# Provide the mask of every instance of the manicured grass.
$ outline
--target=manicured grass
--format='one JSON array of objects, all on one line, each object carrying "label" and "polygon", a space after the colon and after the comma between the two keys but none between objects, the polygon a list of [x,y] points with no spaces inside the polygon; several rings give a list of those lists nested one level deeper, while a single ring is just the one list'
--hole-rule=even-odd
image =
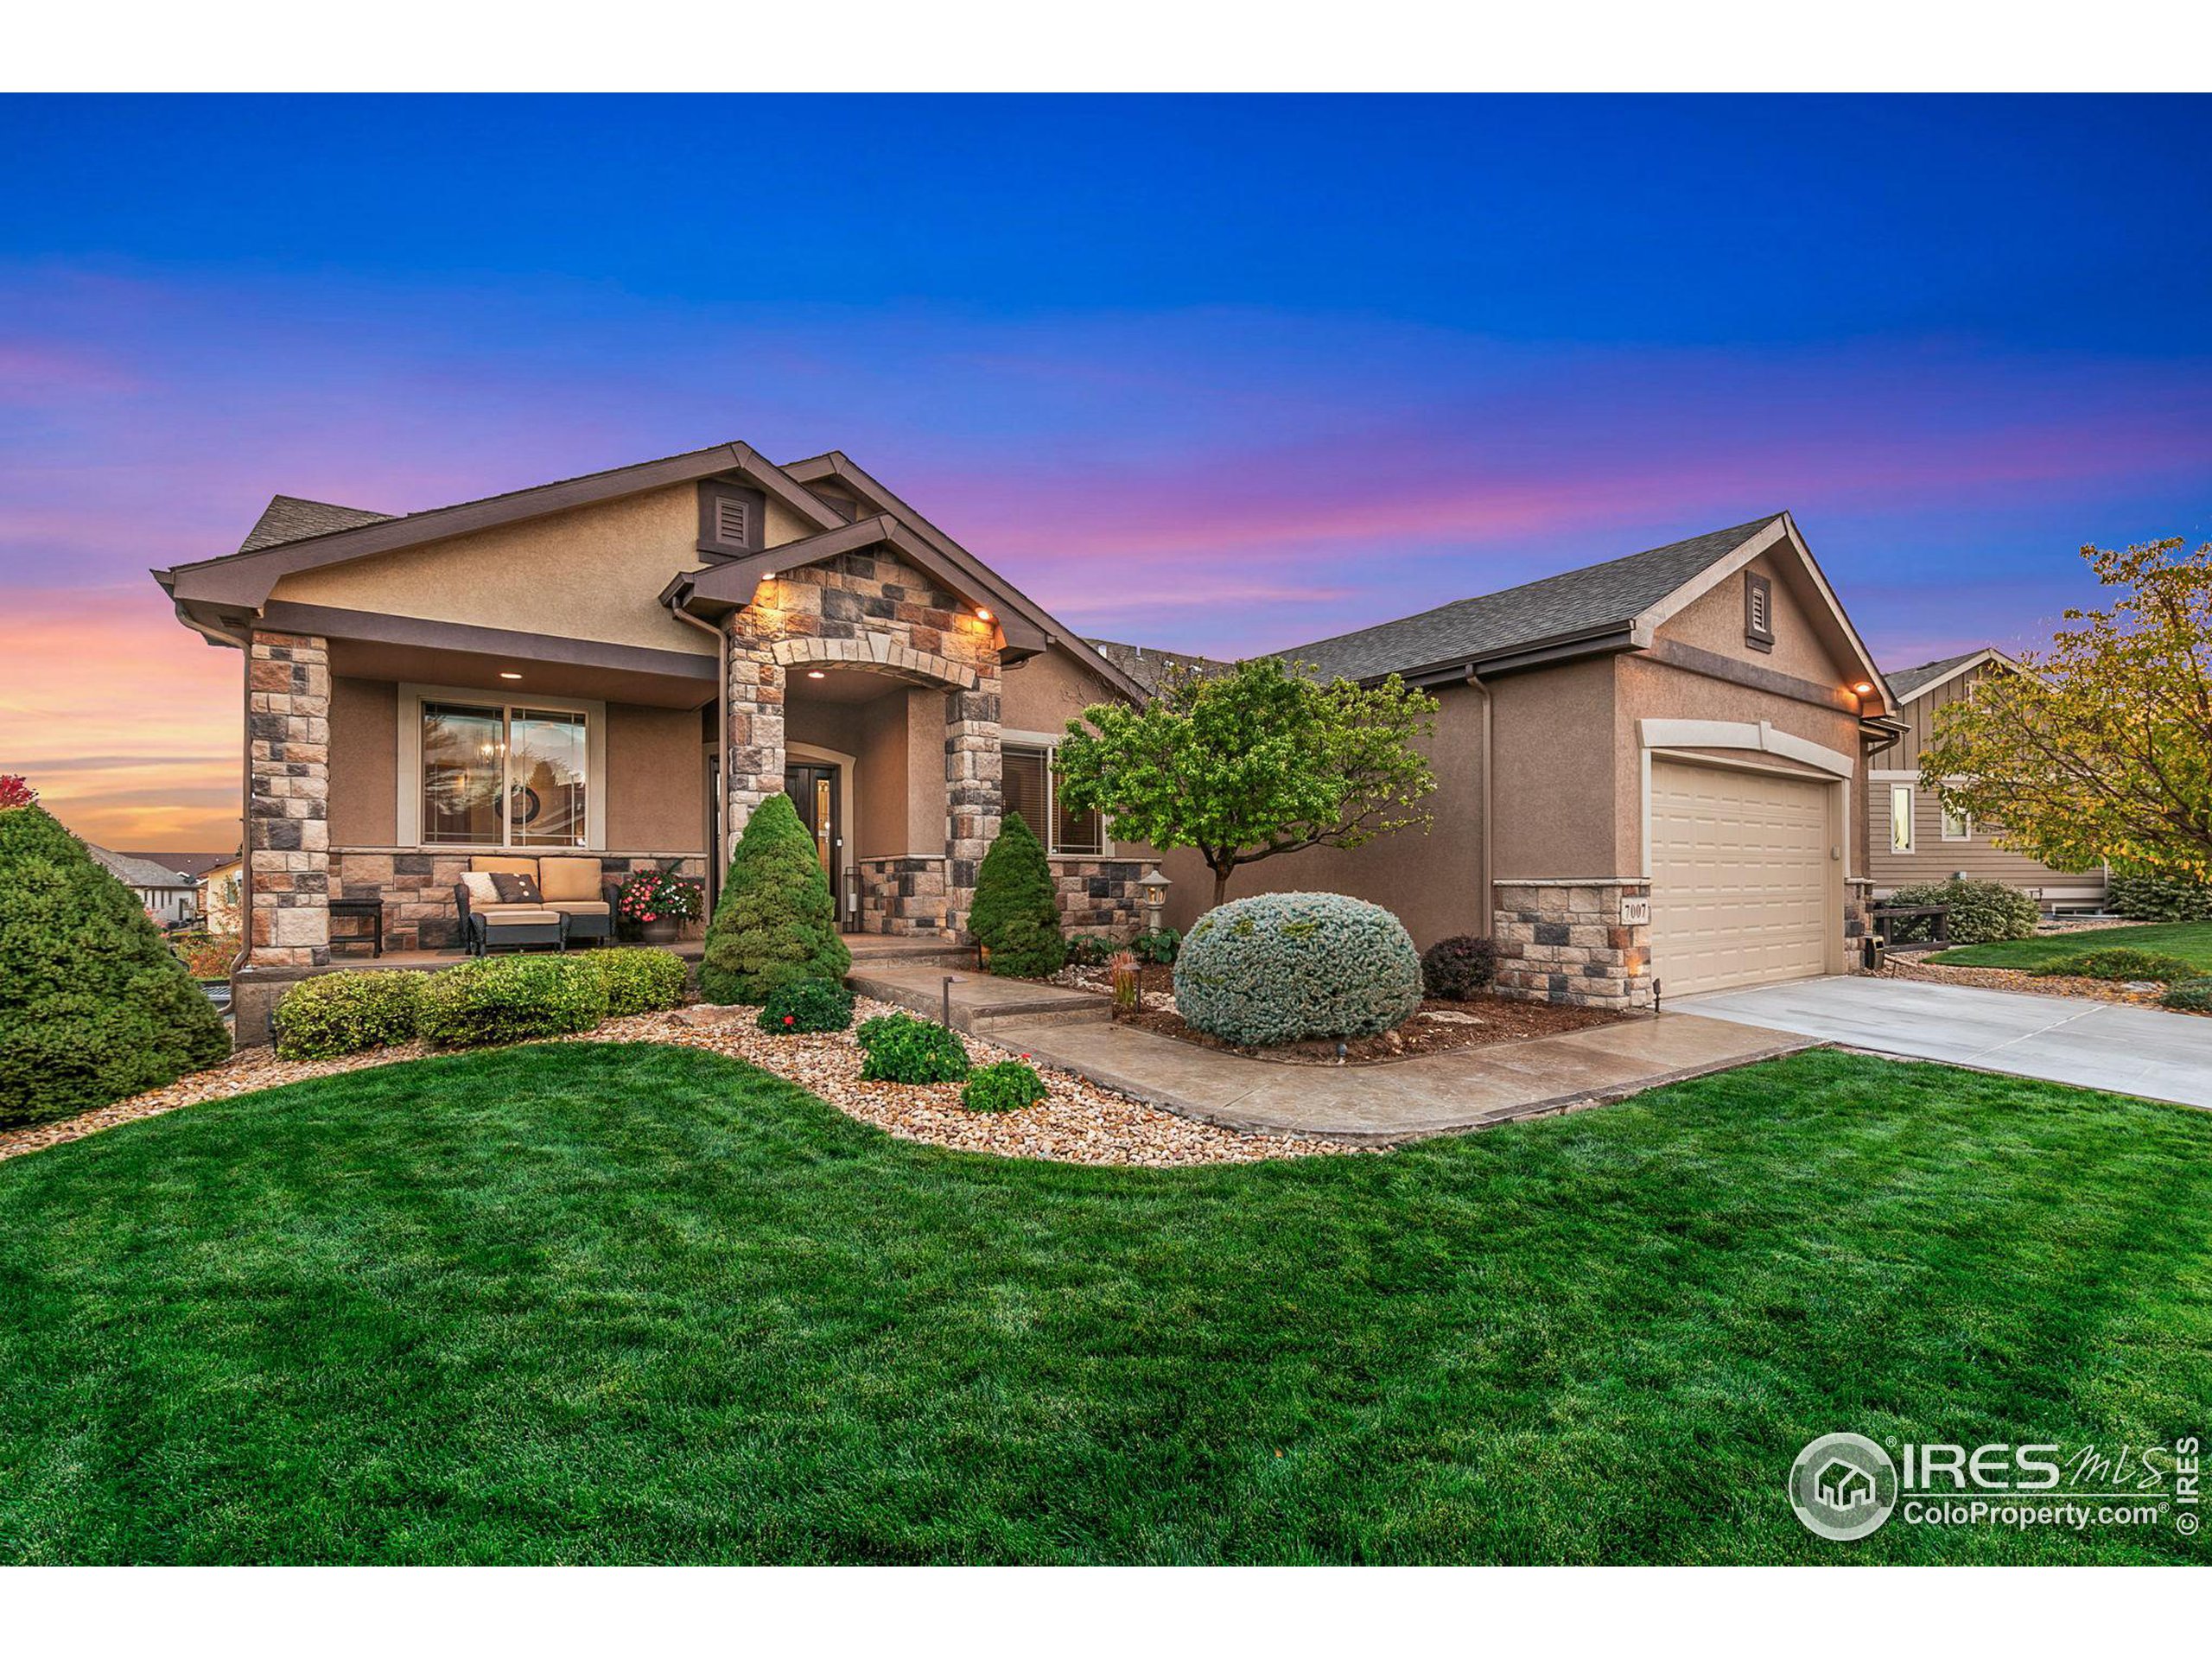
[{"label": "manicured grass", "polygon": [[1927,959],[1942,964],[2047,971],[2089,950],[2127,947],[2175,957],[2192,963],[2202,973],[2212,976],[2212,922],[2158,924],[2098,930],[1962,947],[1934,955]]},{"label": "manicured grass", "polygon": [[2206,1559],[2170,1528],[2063,1533],[1888,1526],[1861,1544],[1832,1545],[1803,1533],[1784,1499],[1786,1470],[1808,1439],[1834,1429],[1917,1440],[2152,1444],[2212,1426],[2212,1115],[1943,1069],[1820,1052],[1700,1081],[1590,1112],[1376,1155],[1179,1172],[1096,1170],[955,1154],[895,1141],[749,1068],[690,1050],[567,1044],[372,1070],[192,1109],[0,1165],[0,1559],[35,1561],[2050,1561]]}]

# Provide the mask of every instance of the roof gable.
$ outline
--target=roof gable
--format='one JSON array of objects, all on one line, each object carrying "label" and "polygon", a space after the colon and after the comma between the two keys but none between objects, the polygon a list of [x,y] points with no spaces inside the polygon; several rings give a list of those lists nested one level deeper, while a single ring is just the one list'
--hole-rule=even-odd
[{"label": "roof gable", "polygon": [[237,551],[249,552],[390,519],[393,515],[277,493],[272,499]]},{"label": "roof gable", "polygon": [[1900,706],[1916,701],[1985,663],[1996,663],[2019,672],[2026,672],[2024,666],[1994,647],[1985,646],[1941,660],[1890,673],[1886,679]]}]

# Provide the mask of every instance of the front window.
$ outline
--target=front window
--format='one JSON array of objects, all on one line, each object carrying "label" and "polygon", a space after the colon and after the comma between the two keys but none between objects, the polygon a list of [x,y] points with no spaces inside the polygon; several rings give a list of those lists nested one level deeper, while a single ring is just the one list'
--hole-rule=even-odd
[{"label": "front window", "polygon": [[1914,791],[1909,785],[1893,785],[1891,791],[1891,834],[1892,852],[1911,853],[1914,842]]},{"label": "front window", "polygon": [[1005,813],[1019,813],[1052,853],[1064,855],[1097,855],[1105,851],[1101,817],[1096,810],[1075,813],[1058,802],[1049,747],[1007,743],[1002,746],[1002,797]]},{"label": "front window", "polygon": [[580,847],[588,844],[587,716],[577,711],[426,700],[422,704],[421,841],[425,844],[511,845],[523,847]]},{"label": "front window", "polygon": [[1972,819],[1969,816],[1955,812],[1947,804],[1942,807],[1941,835],[1944,841],[1964,841],[1971,839],[1973,832]]}]

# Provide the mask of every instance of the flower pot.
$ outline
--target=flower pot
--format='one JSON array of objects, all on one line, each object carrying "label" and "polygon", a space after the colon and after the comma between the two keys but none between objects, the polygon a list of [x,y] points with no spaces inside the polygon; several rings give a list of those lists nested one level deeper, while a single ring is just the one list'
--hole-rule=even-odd
[{"label": "flower pot", "polygon": [[660,918],[643,923],[641,928],[642,938],[646,944],[664,947],[674,944],[680,936],[680,923],[673,918]]}]

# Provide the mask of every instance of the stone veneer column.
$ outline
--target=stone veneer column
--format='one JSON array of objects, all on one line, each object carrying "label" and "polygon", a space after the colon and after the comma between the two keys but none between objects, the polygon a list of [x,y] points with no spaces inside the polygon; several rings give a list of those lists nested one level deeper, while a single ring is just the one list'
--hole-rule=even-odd
[{"label": "stone veneer column", "polygon": [[734,613],[730,622],[728,691],[723,762],[724,845],[715,851],[718,867],[726,866],[734,842],[753,811],[768,796],[784,791],[785,671],[774,658],[770,643],[751,624],[751,611]]},{"label": "stone veneer column", "polygon": [[327,809],[330,678],[327,641],[321,637],[257,631],[251,637],[247,669],[250,785],[246,837],[251,918],[248,961],[252,967],[321,967],[329,962]]},{"label": "stone veneer column", "polygon": [[1650,886],[1647,880],[1599,882],[1496,880],[1494,935],[1497,950],[1497,987],[1503,995],[1525,1000],[1616,1008],[1649,1007],[1653,1001],[1649,924],[1623,924],[1622,899],[1649,899]]},{"label": "stone veneer column", "polygon": [[999,831],[1002,808],[1002,759],[1000,720],[1000,680],[995,652],[988,661],[977,664],[978,681],[976,690],[953,691],[947,694],[945,747],[947,791],[947,924],[955,939],[965,933],[980,862]]}]

